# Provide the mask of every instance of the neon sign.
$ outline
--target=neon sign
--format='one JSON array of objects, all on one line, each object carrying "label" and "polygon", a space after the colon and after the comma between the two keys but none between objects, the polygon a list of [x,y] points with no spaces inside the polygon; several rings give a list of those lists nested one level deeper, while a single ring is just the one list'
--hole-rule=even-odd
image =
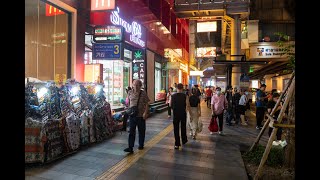
[{"label": "neon sign", "polygon": [[114,10],[115,8],[115,0],[91,0],[91,11],[99,11],[110,10]]},{"label": "neon sign", "polygon": [[53,16],[57,15],[66,14],[64,12],[59,9],[56,8],[48,4],[46,4],[46,16]]},{"label": "neon sign", "polygon": [[131,33],[130,36],[130,41],[134,42],[133,43],[137,44],[142,47],[145,47],[145,43],[142,39],[141,41],[142,32],[141,29],[141,25],[134,21],[130,24],[126,21],[122,19],[119,15],[119,8],[117,8],[117,11],[112,11],[110,18],[111,22],[115,25],[119,25],[124,27],[124,28],[127,33]]}]

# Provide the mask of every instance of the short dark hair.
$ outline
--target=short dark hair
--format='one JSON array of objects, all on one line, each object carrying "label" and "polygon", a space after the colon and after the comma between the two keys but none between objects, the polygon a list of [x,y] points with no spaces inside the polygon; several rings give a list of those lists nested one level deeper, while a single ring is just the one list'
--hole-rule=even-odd
[{"label": "short dark hair", "polygon": [[261,84],[260,88],[261,87],[266,87],[266,84]]},{"label": "short dark hair", "polygon": [[191,94],[192,93],[194,95],[195,95],[197,91],[196,88],[192,88]]},{"label": "short dark hair", "polygon": [[183,89],[183,85],[184,84],[180,83],[178,84],[177,85],[177,89],[182,90]]},{"label": "short dark hair", "polygon": [[172,90],[173,90],[173,87],[168,88]]},{"label": "short dark hair", "polygon": [[221,88],[220,87],[216,87],[216,90],[220,90],[221,92]]}]

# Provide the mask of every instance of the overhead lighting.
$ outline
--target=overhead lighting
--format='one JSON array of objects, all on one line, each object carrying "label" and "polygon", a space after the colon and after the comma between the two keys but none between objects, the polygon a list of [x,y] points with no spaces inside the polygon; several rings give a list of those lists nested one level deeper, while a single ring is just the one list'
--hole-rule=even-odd
[{"label": "overhead lighting", "polygon": [[159,21],[155,23],[157,24],[155,25],[161,25],[161,22]]},{"label": "overhead lighting", "polygon": [[227,77],[225,77],[224,77],[221,76],[216,78],[220,79],[225,79]]},{"label": "overhead lighting", "polygon": [[163,26],[159,29],[164,30],[166,28]]}]

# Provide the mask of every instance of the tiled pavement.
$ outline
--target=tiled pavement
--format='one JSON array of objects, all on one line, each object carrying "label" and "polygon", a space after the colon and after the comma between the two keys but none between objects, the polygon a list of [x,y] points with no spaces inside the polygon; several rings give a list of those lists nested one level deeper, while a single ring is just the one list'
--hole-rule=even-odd
[{"label": "tiled pavement", "polygon": [[[224,126],[225,136],[220,136],[216,134],[210,135],[208,129],[210,118],[210,110],[206,108],[203,101],[201,119],[203,123],[203,131],[197,136],[197,140],[193,140],[188,136],[189,142],[179,150],[174,150],[174,137],[172,131],[151,148],[140,157],[137,161],[133,163],[118,176],[117,179],[149,179],[147,180],[156,179],[186,179],[231,180],[238,179],[236,180],[248,179],[243,162],[241,157],[240,148],[248,148],[259,133],[255,128],[255,119],[252,113],[247,113],[250,118],[249,127],[237,126]],[[30,168],[29,166],[25,168],[26,179],[39,180],[55,179],[72,180],[72,179],[81,180],[93,179],[101,175],[122,160],[130,156],[122,150],[127,147],[128,132],[117,132],[115,136],[105,141],[81,150],[74,154],[47,165]],[[147,121],[146,142],[156,136],[164,129],[172,124],[172,120],[168,119],[166,112],[151,116]],[[138,146],[138,135],[136,138],[135,153],[143,153],[136,149]],[[261,140],[261,144],[266,144],[267,138],[266,133]]]}]

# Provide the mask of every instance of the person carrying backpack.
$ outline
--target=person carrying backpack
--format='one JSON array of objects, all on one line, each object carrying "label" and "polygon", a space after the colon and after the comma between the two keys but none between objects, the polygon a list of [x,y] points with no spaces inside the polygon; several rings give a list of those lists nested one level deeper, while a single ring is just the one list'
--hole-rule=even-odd
[{"label": "person carrying backpack", "polygon": [[192,88],[191,95],[189,98],[189,104],[190,122],[189,122],[191,126],[191,135],[194,140],[196,139],[197,131],[199,128],[198,126],[199,116],[201,116],[200,101],[196,94],[196,92],[197,92],[195,88]]}]

